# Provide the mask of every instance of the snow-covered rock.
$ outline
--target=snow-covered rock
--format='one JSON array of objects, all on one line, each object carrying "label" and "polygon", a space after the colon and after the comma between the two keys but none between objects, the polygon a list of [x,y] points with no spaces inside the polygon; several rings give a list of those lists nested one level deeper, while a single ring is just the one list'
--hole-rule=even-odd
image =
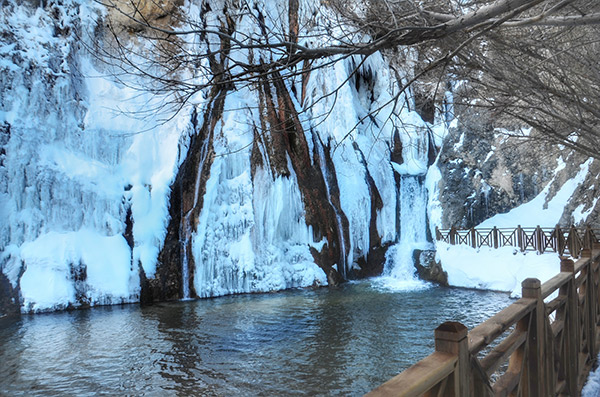
[{"label": "snow-covered rock", "polygon": [[[438,225],[443,228],[468,228],[480,224],[484,226],[515,227],[519,224],[529,227],[541,226],[552,227],[559,223],[564,226],[594,222],[600,209],[597,198],[600,163],[542,139],[535,139],[535,131],[523,130],[513,126],[512,130],[495,126],[501,124],[483,110],[462,110],[445,137],[437,164],[441,173],[439,180],[439,193],[435,199],[443,209]],[[520,206],[519,214],[508,212]]]}]

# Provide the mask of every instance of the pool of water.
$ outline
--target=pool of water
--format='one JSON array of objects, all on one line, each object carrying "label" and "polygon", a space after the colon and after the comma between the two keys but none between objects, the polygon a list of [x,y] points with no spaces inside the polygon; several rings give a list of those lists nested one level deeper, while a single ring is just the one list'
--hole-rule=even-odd
[{"label": "pool of water", "polygon": [[338,289],[296,290],[270,294],[233,296],[193,301],[159,304],[143,307],[128,305],[0,319],[0,395],[209,395],[221,396],[246,395],[362,395],[434,351],[433,329],[445,320],[460,321],[470,328],[511,303],[507,295],[500,293],[435,287],[414,291],[394,292],[379,288],[370,281],[347,284]]}]

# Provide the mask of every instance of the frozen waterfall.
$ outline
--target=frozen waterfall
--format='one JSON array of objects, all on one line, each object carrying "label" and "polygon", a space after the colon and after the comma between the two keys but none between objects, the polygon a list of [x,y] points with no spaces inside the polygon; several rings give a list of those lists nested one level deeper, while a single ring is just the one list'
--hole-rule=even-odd
[{"label": "frozen waterfall", "polygon": [[427,284],[416,276],[413,256],[416,249],[428,249],[426,226],[427,228],[427,208],[428,198],[427,191],[423,182],[424,176],[404,175],[400,177],[399,196],[399,224],[400,234],[399,241],[388,250],[382,277],[378,279],[378,284],[386,288],[397,290],[410,290],[422,288],[426,288]]},{"label": "frozen waterfall", "polygon": [[[11,7],[0,9],[1,31],[12,31],[0,38],[0,44],[7,52],[0,66],[0,212],[7,221],[0,225],[0,270],[14,290],[14,303],[23,311],[44,311],[64,308],[140,301],[145,295],[152,299],[189,298],[326,285],[331,275],[376,274],[387,247],[385,279],[415,287],[422,285],[414,276],[412,253],[426,243],[427,194],[422,175],[427,170],[427,142],[422,137],[426,127],[416,112],[391,106],[398,84],[384,56],[378,53],[364,60],[350,58],[329,65],[330,60],[317,60],[313,71],[279,85],[272,84],[259,93],[252,84],[223,92],[222,110],[208,116],[203,111],[198,113],[207,126],[191,152],[188,138],[199,131],[190,119],[193,108],[204,109],[214,100],[208,93],[195,96],[173,117],[161,105],[164,100],[148,91],[134,89],[152,85],[141,77],[123,76],[120,83],[111,80],[111,69],[84,51],[73,31],[93,31],[108,15],[100,3],[65,0],[56,13],[28,2],[9,0]],[[255,18],[225,14],[223,7],[204,8],[195,0],[180,5],[185,15],[198,15],[199,21],[218,25],[228,17],[236,21],[233,37],[263,39]],[[176,178],[186,159],[192,159],[182,206],[171,207]],[[318,26],[308,23],[318,2],[307,0],[296,18],[304,36],[321,34]],[[391,164],[389,150],[396,126],[401,126],[404,164]],[[276,8],[285,9],[287,2],[258,0],[254,11],[277,16]],[[264,22],[273,30],[287,31],[287,22],[267,17]],[[189,42],[190,52],[204,53],[209,49],[203,40]],[[294,124],[266,122],[280,117],[282,103]],[[57,36],[53,30],[57,18],[71,33]],[[249,52],[233,51],[229,58],[249,62]],[[139,36],[143,56],[151,56],[151,45]],[[87,36],[86,48],[107,44]],[[351,79],[359,60],[361,65],[357,79]],[[394,172],[402,174],[397,185]]]},{"label": "frozen waterfall", "polygon": [[191,298],[190,291],[190,283],[189,260],[191,253],[190,246],[189,244],[192,238],[192,214],[198,205],[202,172],[205,164],[208,152],[208,148],[211,136],[210,131],[208,135],[203,141],[201,149],[200,158],[196,175],[194,190],[194,197],[192,206],[182,218],[180,233],[180,240],[182,255],[181,254],[182,290],[182,299],[186,300]]}]

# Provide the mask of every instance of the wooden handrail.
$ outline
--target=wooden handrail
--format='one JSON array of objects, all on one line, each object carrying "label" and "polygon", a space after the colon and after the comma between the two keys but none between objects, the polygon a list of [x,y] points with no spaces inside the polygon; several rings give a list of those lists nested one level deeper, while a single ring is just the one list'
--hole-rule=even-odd
[{"label": "wooden handrail", "polygon": [[[371,392],[368,396],[455,396],[468,397],[516,395],[522,396],[579,395],[589,372],[595,362],[599,349],[597,342],[600,334],[600,243],[590,239],[587,248],[581,250],[581,257],[576,262],[563,256],[559,273],[542,285],[538,279],[525,279],[522,284],[522,298],[496,314],[467,333],[466,328],[461,323],[451,322],[444,323],[435,330],[436,351],[432,354]],[[554,294],[559,296],[546,302],[547,298]]]},{"label": "wooden handrail", "polygon": [[366,395],[370,397],[396,396],[400,397],[419,396],[425,393],[441,382],[454,372],[457,361],[457,356],[453,354],[441,352],[435,352],[430,355],[380,386]]},{"label": "wooden handrail", "polygon": [[448,393],[467,387],[468,379],[464,378],[468,364],[467,341],[467,328],[462,324],[455,322],[447,322],[440,325],[435,331],[435,352],[382,385],[367,394],[370,397],[400,396],[407,397],[419,396],[431,392],[435,395],[449,395]]},{"label": "wooden handrail", "polygon": [[552,278],[542,285],[542,298],[545,299],[569,281],[571,274],[567,272],[563,273],[561,272]]},{"label": "wooden handrail", "polygon": [[573,226],[567,229],[563,229],[557,225],[553,228],[531,227],[521,227],[520,225],[516,228],[482,228],[458,229],[454,227],[447,229],[436,228],[436,240],[454,245],[463,244],[476,248],[486,246],[494,248],[509,246],[517,248],[521,251],[535,251],[539,253],[549,252],[555,252],[561,255],[568,254],[573,257],[579,257],[583,249],[588,249],[595,243],[600,242],[600,229],[589,226],[577,229]]},{"label": "wooden handrail", "polygon": [[469,333],[469,353],[476,354],[495,340],[499,336],[501,335],[517,322],[534,309],[536,303],[534,299],[521,298],[519,300],[476,327]]}]

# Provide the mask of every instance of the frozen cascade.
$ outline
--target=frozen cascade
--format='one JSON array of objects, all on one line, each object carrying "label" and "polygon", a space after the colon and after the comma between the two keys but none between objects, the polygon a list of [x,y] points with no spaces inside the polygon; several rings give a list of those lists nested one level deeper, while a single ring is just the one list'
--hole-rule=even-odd
[{"label": "frozen cascade", "polygon": [[[194,259],[193,286],[199,298],[241,293],[274,291],[288,288],[327,284],[326,274],[314,261],[310,248],[322,249],[324,242],[314,242],[312,229],[307,226],[303,201],[292,165],[287,164],[291,172],[289,176],[274,176],[269,167],[259,166],[252,173],[252,126],[259,123],[259,114],[252,110],[232,112],[228,109],[257,109],[256,99],[249,90],[244,88],[228,95],[225,103],[222,121],[215,125],[211,142],[215,154],[206,183],[197,225],[192,235],[191,250]],[[261,154],[265,160],[264,165],[268,164],[266,154]]]},{"label": "frozen cascade", "polygon": [[[0,225],[0,269],[16,292],[15,301],[23,312],[55,310],[68,307],[89,306],[140,301],[139,263],[150,278],[153,274],[158,250],[164,235],[169,186],[177,158],[182,117],[176,117],[159,127],[151,120],[141,121],[133,115],[145,106],[155,106],[152,97],[111,81],[85,52],[78,50],[76,31],[91,31],[98,21],[97,3],[70,1],[39,8],[31,2],[10,1],[0,9],[0,31],[13,33],[1,35],[0,90],[0,132],[4,156],[0,167],[0,213],[6,221]],[[69,34],[56,34],[55,26],[68,27]],[[125,237],[129,220],[133,224],[130,239]],[[131,134],[144,129],[144,134]]]},{"label": "frozen cascade", "polygon": [[211,132],[210,129],[207,136],[204,140],[201,149],[200,160],[195,181],[194,200],[192,206],[183,217],[183,221],[181,225],[180,234],[180,239],[182,254],[182,299],[186,300],[191,298],[190,293],[189,262],[189,243],[192,238],[192,233],[191,216],[197,206],[198,203],[202,172],[207,157],[209,144],[211,136]]},{"label": "frozen cascade", "polygon": [[394,287],[404,289],[412,289],[425,285],[415,275],[413,255],[414,250],[423,247],[427,240],[426,233],[427,205],[427,192],[419,176],[407,175],[401,177],[399,193],[400,229],[400,241],[387,253],[387,260],[384,269],[384,275],[396,281]]},{"label": "frozen cascade", "polygon": [[340,264],[338,264],[338,269],[342,277],[346,278],[347,269],[346,258],[346,245],[342,220],[339,210],[333,203],[331,200],[331,191],[329,183],[329,174],[327,168],[325,155],[322,142],[320,140],[315,143],[319,157],[319,162],[322,174],[325,182],[327,199],[334,211],[336,216],[340,247]]},{"label": "frozen cascade", "polygon": [[[141,294],[140,269],[148,281],[163,281],[167,268],[158,258],[166,240],[169,217],[169,196],[179,166],[186,155],[185,138],[189,131],[189,108],[163,125],[169,115],[157,113],[141,123],[135,115],[150,105],[159,108],[161,99],[132,88],[144,82],[116,83],[105,76],[108,71],[71,45],[78,39],[74,35],[54,36],[55,15],[48,12],[50,7],[30,7],[30,2],[9,1],[15,12],[0,10],[0,20],[15,33],[21,48],[0,43],[5,54],[0,81],[0,143],[6,152],[0,172],[0,214],[9,220],[0,226],[0,270],[18,291],[22,311],[40,311],[75,306],[139,301]],[[272,173],[268,143],[253,150],[254,127],[264,123],[255,91],[239,87],[227,94],[225,110],[199,153],[198,173],[189,175],[188,199],[174,230],[174,249],[179,256],[183,299],[195,294],[202,297],[247,292],[259,292],[327,284],[327,277],[311,252],[323,250],[327,240],[314,241],[313,227],[307,225],[307,211],[296,174],[288,157],[289,176]],[[317,100],[347,80],[351,64],[342,62],[315,70],[306,83],[304,103],[293,101],[299,112],[311,108],[314,114],[330,114],[328,120],[302,119],[304,133],[319,130],[317,136],[305,139],[325,179],[321,201],[335,210],[342,261],[337,268],[342,275],[375,250],[397,241],[388,254],[388,277],[398,277],[401,252],[410,260],[410,245],[417,245],[421,237],[396,234],[397,195],[414,184],[415,189],[404,194],[424,196],[419,177],[405,176],[402,189],[397,189],[385,137],[392,137],[391,122],[361,126],[351,143],[343,138],[369,109],[384,106],[394,94],[395,79],[382,55],[376,54],[368,59],[370,83],[356,91],[350,83],[341,87],[335,99]],[[91,32],[105,14],[101,5],[75,0],[65,0],[60,7],[60,24]],[[406,110],[391,117],[411,126],[402,137],[419,136],[423,123],[416,113]],[[411,159],[402,172],[423,172],[422,152],[410,157],[408,151],[426,146],[403,142],[405,159]],[[222,19],[221,11],[199,12],[199,1],[185,2],[187,15],[199,15],[214,25]],[[403,232],[410,229],[411,212],[425,211],[425,198],[415,198],[415,203],[404,203]],[[244,37],[262,34],[253,18],[240,18],[235,28]],[[256,1],[266,16],[278,14],[274,7],[285,9],[287,1]],[[306,22],[318,1],[301,1],[300,26],[314,26]],[[340,148],[328,158],[321,141],[329,140]],[[205,182],[199,173],[207,170],[212,149],[216,154]],[[265,22],[277,30],[282,21],[266,18]],[[194,97],[191,105],[201,107],[206,98]],[[335,179],[340,192],[339,206],[331,190],[336,192]],[[230,56],[243,59],[249,55],[240,51]],[[376,201],[370,187],[375,187],[380,196]],[[424,235],[424,218],[418,226]]]},{"label": "frozen cascade", "polygon": [[382,277],[378,280],[383,287],[398,290],[411,290],[428,287],[426,283],[418,279],[415,273],[413,254],[414,250],[428,248],[426,229],[427,225],[427,205],[428,201],[427,190],[422,180],[423,176],[403,175],[400,180],[399,196],[400,226],[400,238],[397,244],[390,248],[386,256],[386,261]]}]

